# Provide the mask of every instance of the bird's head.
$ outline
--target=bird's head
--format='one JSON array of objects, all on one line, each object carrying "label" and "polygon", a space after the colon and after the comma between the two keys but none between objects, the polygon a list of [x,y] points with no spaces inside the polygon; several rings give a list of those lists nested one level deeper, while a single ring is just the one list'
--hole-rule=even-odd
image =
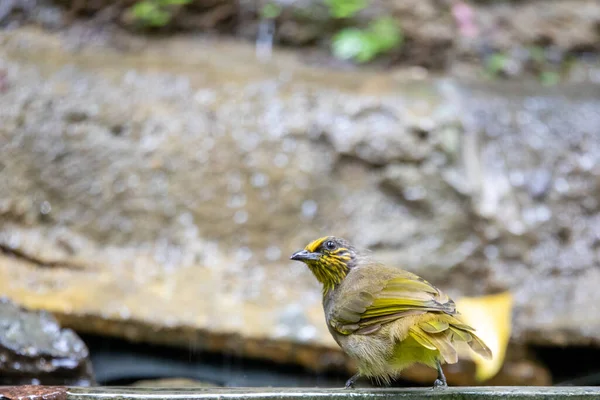
[{"label": "bird's head", "polygon": [[324,293],[338,285],[346,276],[350,269],[354,267],[357,257],[356,249],[346,240],[332,236],[326,236],[313,241],[307,245],[304,249],[296,252],[291,257],[292,260],[300,261],[304,262],[323,285]]}]

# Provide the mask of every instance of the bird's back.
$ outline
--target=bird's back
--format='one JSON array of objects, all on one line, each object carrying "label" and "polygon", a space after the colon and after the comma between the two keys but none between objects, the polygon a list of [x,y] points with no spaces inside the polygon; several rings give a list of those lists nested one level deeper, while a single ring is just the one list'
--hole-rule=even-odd
[{"label": "bird's back", "polygon": [[437,356],[449,363],[455,363],[457,359],[456,342],[465,342],[475,351],[485,357],[491,357],[491,352],[474,333],[474,329],[464,324],[458,318],[455,303],[443,292],[418,276],[407,271],[374,263],[367,263],[352,269],[342,283],[324,296],[324,307],[328,328],[336,340],[345,351],[363,364],[364,370],[380,371],[377,375],[386,369],[386,364],[394,360],[399,364],[410,364],[412,354],[421,362],[425,353],[431,360],[425,364],[435,363]]},{"label": "bird's back", "polygon": [[327,320],[342,320],[354,323],[358,315],[364,315],[368,308],[378,301],[384,303],[389,310],[393,310],[394,304],[402,300],[411,302],[416,307],[424,304],[425,308],[429,307],[432,311],[442,312],[452,315],[456,315],[456,308],[454,302],[443,292],[422,278],[410,272],[398,268],[390,267],[374,262],[368,262],[363,265],[357,266],[350,271],[343,282],[324,296],[324,309]]}]

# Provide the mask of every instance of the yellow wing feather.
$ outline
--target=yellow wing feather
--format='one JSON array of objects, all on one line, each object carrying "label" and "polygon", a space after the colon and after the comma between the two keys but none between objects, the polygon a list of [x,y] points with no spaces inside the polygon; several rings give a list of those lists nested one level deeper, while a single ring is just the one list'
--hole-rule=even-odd
[{"label": "yellow wing feather", "polygon": [[340,301],[329,317],[329,323],[338,332],[344,335],[353,333],[362,334],[372,334],[378,331],[381,326],[409,316],[417,316],[430,313],[436,317],[425,318],[409,329],[408,334],[420,345],[431,350],[438,350],[446,362],[453,363],[457,361],[457,353],[453,342],[465,342],[476,352],[486,358],[491,358],[491,351],[475,334],[473,328],[465,324],[455,317],[457,313],[455,303],[445,294],[425,280],[411,273],[402,270],[378,266],[379,272],[383,269],[388,273],[388,277],[383,283],[375,281],[369,285],[369,269],[365,267],[362,273],[356,274],[358,284],[355,289],[350,288],[344,301]]}]

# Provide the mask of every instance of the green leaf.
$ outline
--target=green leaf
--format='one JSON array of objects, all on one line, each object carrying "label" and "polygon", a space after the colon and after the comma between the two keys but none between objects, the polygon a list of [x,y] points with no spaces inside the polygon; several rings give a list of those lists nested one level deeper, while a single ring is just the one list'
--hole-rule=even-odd
[{"label": "green leaf", "polygon": [[190,4],[189,3],[193,0],[142,0],[145,1],[152,1],[157,2],[157,4],[161,7],[165,7]]},{"label": "green leaf", "polygon": [[544,48],[540,46],[531,46],[529,50],[530,58],[535,62],[540,63],[540,64],[545,62],[546,57]]},{"label": "green leaf", "polygon": [[349,28],[342,30],[335,35],[333,39],[333,52],[335,56],[341,59],[348,60],[352,59],[361,60],[369,59],[369,57],[373,51],[372,46],[366,33],[356,28]]},{"label": "green leaf", "polygon": [[369,27],[369,33],[376,39],[377,45],[381,53],[382,52],[387,51],[401,45],[403,38],[401,30],[397,22],[392,17],[382,17],[371,23]]},{"label": "green leaf", "polygon": [[147,26],[157,27],[166,25],[171,20],[172,16],[171,11],[167,8],[170,6],[181,6],[189,3],[193,0],[143,0],[134,4],[131,8],[133,16],[141,23]]},{"label": "green leaf", "polygon": [[170,21],[171,17],[170,13],[162,9],[159,5],[154,2],[148,1],[143,1],[135,4],[132,8],[133,16],[142,23],[149,26],[164,26]]},{"label": "green leaf", "polygon": [[328,6],[330,15],[335,18],[348,18],[352,17],[360,11],[364,9],[368,4],[368,0],[325,0],[325,4]]},{"label": "green leaf", "polygon": [[496,52],[489,56],[486,61],[486,70],[490,73],[495,76],[499,74],[505,67],[508,62],[508,58],[505,54]]},{"label": "green leaf", "polygon": [[132,6],[132,11],[134,16],[139,19],[145,19],[149,15],[155,12],[159,7],[153,2],[146,1],[142,1],[137,3]]},{"label": "green leaf", "polygon": [[553,86],[559,83],[560,81],[560,74],[554,71],[542,71],[540,74],[539,78],[542,84],[548,86]]},{"label": "green leaf", "polygon": [[260,13],[262,18],[267,19],[274,19],[278,17],[281,13],[282,9],[278,4],[275,4],[270,2],[264,5]]},{"label": "green leaf", "polygon": [[360,63],[367,62],[371,60],[381,53],[388,51],[401,45],[403,38],[400,28],[396,22],[391,18],[384,17],[371,23],[367,29],[363,30],[356,28],[351,28],[343,29],[334,36],[333,41],[333,52],[336,57],[347,60],[352,59]]}]

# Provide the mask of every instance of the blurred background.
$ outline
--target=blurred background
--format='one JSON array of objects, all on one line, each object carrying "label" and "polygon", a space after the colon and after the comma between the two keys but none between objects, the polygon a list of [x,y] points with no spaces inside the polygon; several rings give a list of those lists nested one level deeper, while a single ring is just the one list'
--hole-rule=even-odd
[{"label": "blurred background", "polygon": [[[347,238],[382,261],[415,272],[449,293],[497,356],[489,363],[469,358],[445,368],[450,385],[600,385],[600,5],[597,0],[113,0],[0,0],[0,384],[200,386],[341,386],[354,370],[328,334],[322,313],[320,287],[304,266],[288,258],[314,238],[330,234]],[[413,367],[394,385],[431,385],[436,371]]]}]

